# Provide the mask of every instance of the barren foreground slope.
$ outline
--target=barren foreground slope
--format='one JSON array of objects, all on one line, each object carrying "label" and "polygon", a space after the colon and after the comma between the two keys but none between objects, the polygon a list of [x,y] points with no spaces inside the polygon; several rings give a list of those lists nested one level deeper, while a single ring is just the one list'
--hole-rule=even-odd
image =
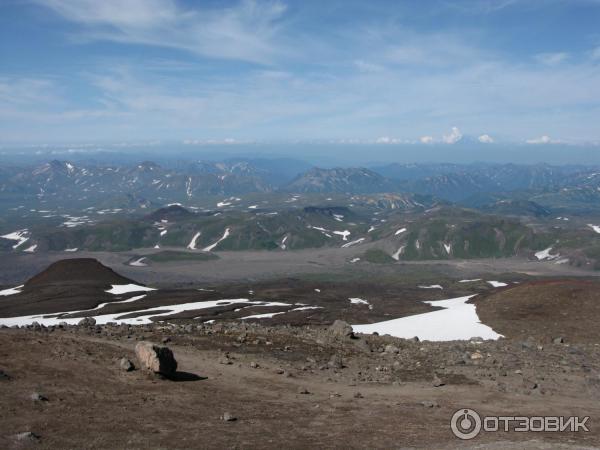
[{"label": "barren foreground slope", "polygon": [[[600,349],[592,342],[576,344],[513,340],[434,343],[365,335],[357,339],[338,337],[324,328],[267,327],[238,323],[192,326],[154,324],[138,327],[122,326],[9,329],[0,330],[0,369],[6,374],[0,382],[1,448],[18,448],[34,444],[38,448],[304,448],[463,448],[484,445],[499,448],[568,448],[600,445],[596,424],[600,419]],[[589,415],[590,433],[488,433],[466,443],[451,435],[449,421],[456,409],[470,407],[485,415]],[[180,373],[172,380],[156,378],[140,370],[125,372],[118,365],[119,358],[128,357],[137,365],[132,351],[136,342],[143,339],[157,342],[168,341],[178,360]],[[35,435],[18,441],[16,434],[30,431]],[[226,411],[238,420],[220,420]],[[32,393],[39,393],[48,400],[32,399]]]}]

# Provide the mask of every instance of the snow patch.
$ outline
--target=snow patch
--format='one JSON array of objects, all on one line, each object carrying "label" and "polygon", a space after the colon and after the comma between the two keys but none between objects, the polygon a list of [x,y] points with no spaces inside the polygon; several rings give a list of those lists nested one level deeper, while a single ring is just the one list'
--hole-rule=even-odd
[{"label": "snow patch", "polygon": [[5,290],[0,290],[0,296],[6,296],[13,295],[21,293],[21,289],[25,286],[24,285],[20,285],[13,288],[3,289]]},{"label": "snow patch", "polygon": [[344,241],[347,241],[347,237],[351,234],[351,232],[347,230],[343,230],[345,231],[333,231],[333,234],[340,235]]},{"label": "snow patch", "polygon": [[130,266],[139,267],[145,267],[148,265],[143,262],[146,258],[147,257],[142,257],[138,259],[129,263]]},{"label": "snow patch", "polygon": [[588,224],[588,228],[589,227],[595,232],[600,234],[600,226],[595,225],[591,224]]},{"label": "snow patch", "polygon": [[342,248],[348,248],[348,247],[362,243],[364,240],[365,242],[365,238],[359,238],[359,239],[352,241],[342,245]]},{"label": "snow patch", "polygon": [[213,250],[218,244],[227,238],[230,234],[230,229],[228,228],[226,228],[222,237],[214,243],[211,245],[203,249],[203,251],[209,252]]},{"label": "snow patch", "polygon": [[197,241],[201,234],[201,232],[197,232],[193,237],[187,247],[189,249],[194,250],[196,249]]},{"label": "snow patch", "polygon": [[104,291],[111,294],[116,295],[124,294],[132,292],[149,291],[153,291],[157,289],[144,286],[133,284],[128,284],[124,285],[111,285],[112,287],[111,289]]},{"label": "snow patch", "polygon": [[560,256],[559,254],[553,255],[550,253],[553,247],[549,247],[549,248],[536,252],[535,255],[536,258],[541,261],[544,260],[551,260],[556,259]]},{"label": "snow patch", "polygon": [[396,260],[397,262],[400,258],[400,256],[403,252],[405,248],[405,247],[403,244],[393,255],[392,253],[392,258]]},{"label": "snow patch", "polygon": [[16,241],[18,242],[11,248],[16,249],[23,244],[28,240],[29,240],[29,233],[28,229],[22,229],[24,230],[20,230],[1,236],[0,237],[6,239]]},{"label": "snow patch", "polygon": [[409,339],[417,335],[421,340],[438,341],[466,340],[476,336],[486,339],[497,339],[502,336],[498,334],[490,327],[481,323],[477,315],[475,305],[466,303],[472,296],[467,296],[452,299],[426,302],[432,306],[445,308],[441,310],[370,324],[352,325],[354,332],[369,334],[376,332],[381,335],[388,334],[392,336]]}]

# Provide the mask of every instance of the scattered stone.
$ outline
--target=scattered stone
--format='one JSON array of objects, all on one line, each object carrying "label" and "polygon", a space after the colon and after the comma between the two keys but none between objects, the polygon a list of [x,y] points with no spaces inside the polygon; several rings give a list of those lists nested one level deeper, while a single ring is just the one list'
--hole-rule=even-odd
[{"label": "scattered stone", "polygon": [[167,343],[171,342],[171,338],[169,337],[165,337],[162,339],[162,343],[164,344],[168,344]]},{"label": "scattered stone", "polygon": [[133,371],[135,368],[134,364],[128,359],[124,357],[120,359],[119,364],[120,369],[127,372]]},{"label": "scattered stone", "polygon": [[483,356],[478,350],[470,355],[470,359],[472,360],[476,360],[484,358],[483,357]]},{"label": "scattered stone", "polygon": [[328,367],[335,369],[341,369],[344,367],[343,362],[341,355],[337,354],[333,354],[328,363]]},{"label": "scattered stone", "polygon": [[445,385],[445,383],[436,375],[435,375],[432,381],[432,385],[435,387],[440,387]]},{"label": "scattered stone", "polygon": [[552,339],[552,342],[555,344],[563,344],[564,342],[564,338],[562,337],[556,337]]},{"label": "scattered stone", "polygon": [[354,336],[353,330],[351,325],[344,321],[336,320],[329,328],[330,333],[334,336],[340,338],[353,338]]},{"label": "scattered stone", "polygon": [[225,355],[218,360],[219,364],[225,365],[229,365],[233,364],[233,362],[228,355]]},{"label": "scattered stone", "polygon": [[40,436],[30,431],[26,431],[26,432],[19,433],[13,436],[16,441],[23,442],[37,442],[40,438]]},{"label": "scattered stone", "polygon": [[275,373],[281,375],[285,373],[285,370],[281,368],[277,368],[275,371]]},{"label": "scattered stone", "polygon": [[142,367],[155,373],[166,375],[171,375],[175,373],[177,368],[177,363],[171,350],[167,347],[161,347],[146,341],[142,341],[137,344],[135,348],[136,356]]},{"label": "scattered stone", "polygon": [[221,415],[221,420],[228,422],[232,422],[237,420],[237,417],[233,416],[232,414],[228,412],[224,412],[222,416]]},{"label": "scattered stone", "polygon": [[79,321],[77,325],[80,326],[84,326],[91,327],[96,325],[96,320],[92,317],[86,317]]},{"label": "scattered stone", "polygon": [[310,394],[310,393],[307,388],[303,387],[299,387],[297,392],[299,393],[297,394],[306,394],[304,395]]},{"label": "scattered stone", "polygon": [[364,398],[364,397],[360,392],[356,392],[353,396],[353,397],[358,399],[360,398]]},{"label": "scattered stone", "polygon": [[48,401],[48,398],[42,394],[38,393],[39,392],[35,392],[30,395],[30,399],[33,401],[38,402],[44,402]]},{"label": "scattered stone", "polygon": [[0,381],[8,381],[12,379],[10,375],[5,372],[4,370],[0,370]]},{"label": "scattered stone", "polygon": [[436,401],[425,400],[425,401],[420,402],[421,405],[427,408],[436,408],[440,406]]},{"label": "scattered stone", "polygon": [[253,368],[259,368],[259,364],[253,361],[250,363],[250,367]]},{"label": "scattered stone", "polygon": [[390,354],[398,354],[400,350],[399,349],[399,348],[393,345],[389,344],[385,346],[384,352]]},{"label": "scattered stone", "polygon": [[366,353],[370,353],[371,352],[371,348],[368,342],[364,339],[354,339],[353,342],[357,348]]}]

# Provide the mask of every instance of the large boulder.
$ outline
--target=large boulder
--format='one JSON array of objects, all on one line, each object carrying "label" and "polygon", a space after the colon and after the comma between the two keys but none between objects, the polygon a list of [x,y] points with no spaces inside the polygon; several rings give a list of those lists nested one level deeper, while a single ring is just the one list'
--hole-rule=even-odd
[{"label": "large boulder", "polygon": [[173,375],[177,369],[177,363],[171,350],[167,347],[156,345],[150,342],[142,341],[137,344],[135,348],[136,356],[142,368],[158,374],[167,375],[165,376]]},{"label": "large boulder", "polygon": [[329,328],[329,332],[335,337],[343,339],[346,338],[354,338],[353,330],[352,326],[346,322],[341,320],[336,320]]}]

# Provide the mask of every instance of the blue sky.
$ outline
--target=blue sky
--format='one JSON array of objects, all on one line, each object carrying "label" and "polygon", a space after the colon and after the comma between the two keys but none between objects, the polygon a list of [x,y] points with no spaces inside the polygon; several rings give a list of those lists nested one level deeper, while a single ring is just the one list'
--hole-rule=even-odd
[{"label": "blue sky", "polygon": [[506,143],[600,145],[600,0],[447,0],[409,1],[301,0],[289,1],[77,0],[0,0],[0,140],[1,144],[176,141],[189,143],[310,141],[434,144],[454,145],[469,141],[487,145]]}]

